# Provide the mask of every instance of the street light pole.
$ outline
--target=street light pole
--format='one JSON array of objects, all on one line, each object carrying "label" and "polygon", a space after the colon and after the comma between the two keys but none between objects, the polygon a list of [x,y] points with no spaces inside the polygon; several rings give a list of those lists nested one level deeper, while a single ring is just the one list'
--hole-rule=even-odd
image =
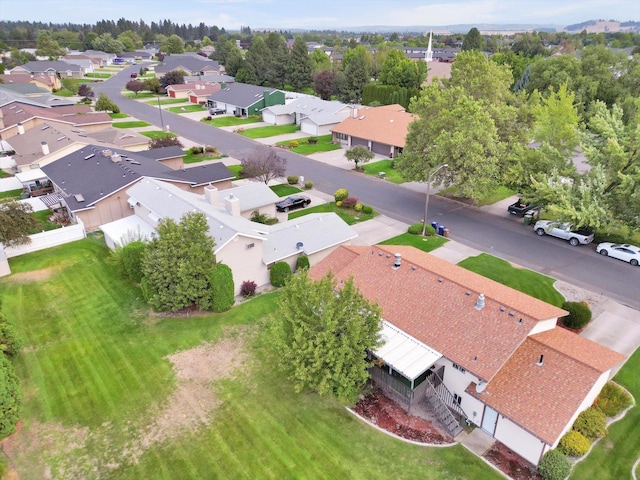
[{"label": "street light pole", "polygon": [[162,126],[162,130],[163,132],[165,131],[164,120],[163,122],[162,110],[160,100],[160,95],[158,95],[157,98],[159,111],[161,124]]},{"label": "street light pole", "polygon": [[436,174],[440,170],[443,168],[447,168],[448,164],[445,163],[441,165],[434,170],[430,172],[428,172],[427,177],[427,185],[425,205],[424,214],[424,219],[423,223],[422,236],[426,235],[426,230],[429,200],[430,196],[431,176]]}]

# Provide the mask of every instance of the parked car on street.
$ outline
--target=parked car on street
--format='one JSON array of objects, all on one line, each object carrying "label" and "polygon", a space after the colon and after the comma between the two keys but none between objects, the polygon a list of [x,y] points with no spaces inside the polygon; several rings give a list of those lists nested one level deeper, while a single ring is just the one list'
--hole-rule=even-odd
[{"label": "parked car on street", "polygon": [[135,79],[138,77],[138,74],[134,72],[135,73],[131,73],[130,76],[130,78]]},{"label": "parked car on street", "polygon": [[302,195],[294,195],[287,198],[275,204],[278,211],[287,213],[291,210],[308,206],[311,202],[310,198]]},{"label": "parked car on street", "polygon": [[602,242],[596,248],[596,252],[604,256],[608,256],[614,258],[627,262],[634,266],[638,266],[640,263],[640,248],[636,246],[628,244],[616,244],[609,242]]},{"label": "parked car on street", "polygon": [[572,246],[576,246],[580,244],[587,244],[592,242],[594,237],[594,231],[581,227],[577,228],[568,222],[541,220],[534,224],[534,230],[539,236],[548,235],[567,240]]},{"label": "parked car on street", "polygon": [[513,215],[523,216],[534,209],[538,208],[538,206],[534,204],[530,203],[525,203],[522,199],[518,199],[518,201],[508,206],[508,212]]},{"label": "parked car on street", "polygon": [[219,115],[224,114],[227,112],[223,109],[217,108],[210,108],[209,110],[209,114],[212,115]]}]

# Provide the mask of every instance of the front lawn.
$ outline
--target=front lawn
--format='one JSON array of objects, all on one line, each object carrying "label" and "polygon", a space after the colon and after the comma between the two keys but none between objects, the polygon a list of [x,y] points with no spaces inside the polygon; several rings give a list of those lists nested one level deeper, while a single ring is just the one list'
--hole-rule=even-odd
[{"label": "front lawn", "polygon": [[349,209],[337,207],[333,201],[325,204],[308,207],[289,214],[288,216],[288,220],[312,213],[321,213],[334,212],[349,225],[351,225],[369,220],[375,217],[378,213],[374,211],[372,214],[365,214],[361,212],[357,212],[353,209]]},{"label": "front lawn", "polygon": [[[426,479],[501,479],[499,474],[460,445],[446,448],[421,447],[397,440],[361,422],[331,398],[320,397],[312,392],[295,393],[267,350],[265,337],[250,335],[275,312],[278,293],[265,294],[221,314],[174,318],[151,315],[138,287],[123,279],[107,261],[108,250],[95,239],[89,239],[10,259],[13,274],[0,279],[0,297],[4,300],[3,312],[26,340],[26,348],[15,361],[24,397],[24,424],[11,439],[10,462],[22,478],[93,478],[116,479],[151,478],[158,480],[184,478],[283,478]],[[243,363],[233,367],[232,359]]]},{"label": "front lawn", "polygon": [[[201,112],[206,113],[206,111],[201,105],[192,104],[176,107],[169,107],[167,110],[173,113],[179,114],[184,113],[188,113]],[[182,103],[184,102],[179,102]]]},{"label": "front lawn", "polygon": [[[331,134],[317,137],[309,137],[297,139],[294,141],[298,142],[298,146],[293,148],[289,148],[289,150],[302,155],[308,155],[321,152],[337,150],[341,148],[341,146],[333,143]],[[288,147],[291,141],[283,141],[275,143],[278,146]],[[314,144],[309,142],[309,138],[316,138],[317,142]]]},{"label": "front lawn", "polygon": [[173,133],[160,130],[160,131],[155,130],[153,131],[140,132],[140,134],[149,138],[153,140],[155,139],[164,138],[172,138],[177,136],[177,135]]},{"label": "front lawn", "polygon": [[211,116],[211,120],[207,120],[207,116],[200,121],[216,127],[224,127],[244,125],[249,124],[261,122],[261,118],[256,116],[244,117],[236,117],[232,115],[225,115],[221,116]]},{"label": "front lawn", "polygon": [[[156,98],[159,96],[158,95],[149,91],[147,91],[139,92],[136,96],[136,94],[132,92],[127,90],[123,90],[121,93],[123,97],[124,96],[131,99],[137,100],[151,98]],[[153,101],[155,102],[149,102],[149,103],[157,105],[157,100]]]},{"label": "front lawn", "polygon": [[148,123],[143,121],[130,121],[128,122],[114,122],[113,121],[112,126],[116,128],[137,128],[150,126],[152,125]]},{"label": "front lawn", "polygon": [[380,172],[385,172],[385,179],[393,183],[400,184],[406,182],[400,175],[393,167],[393,160],[381,160],[376,162],[371,163],[367,163],[361,164],[362,168],[367,175],[378,177]]},{"label": "front lawn", "polygon": [[124,113],[108,113],[110,117],[110,118],[115,119],[128,118],[129,116],[128,114]]},{"label": "front lawn", "polygon": [[188,150],[183,158],[183,163],[188,164],[198,163],[203,161],[216,160],[223,158],[222,155],[208,152],[201,154],[196,154]]},{"label": "front lawn", "polygon": [[242,132],[237,132],[239,134],[252,139],[264,138],[286,134],[294,133],[299,131],[300,127],[294,124],[292,125],[280,125],[251,128],[246,129]]},{"label": "front lawn", "polygon": [[302,192],[302,190],[296,186],[285,184],[275,185],[269,188],[280,197],[285,197],[296,194]]},{"label": "front lawn", "polygon": [[483,253],[477,256],[468,258],[458,263],[458,265],[472,271],[553,305],[561,307],[565,299],[553,286],[555,279],[527,269],[515,267],[510,263],[506,261],[488,254]]},{"label": "front lawn", "polygon": [[412,246],[418,249],[426,252],[430,252],[443,245],[449,240],[444,237],[439,235],[427,236],[415,235],[408,233],[404,233],[402,234],[379,243],[381,245],[401,245]]},{"label": "front lawn", "polygon": [[112,75],[109,73],[89,73],[84,76],[88,78],[106,79],[110,78]]},{"label": "front lawn", "polygon": [[[160,100],[160,104],[163,105],[168,105],[182,103],[187,103],[188,101],[187,99],[173,98],[161,98]],[[145,104],[155,106],[159,105],[158,104],[157,98],[156,100],[145,102]],[[200,110],[202,110],[202,108],[200,105]]]}]

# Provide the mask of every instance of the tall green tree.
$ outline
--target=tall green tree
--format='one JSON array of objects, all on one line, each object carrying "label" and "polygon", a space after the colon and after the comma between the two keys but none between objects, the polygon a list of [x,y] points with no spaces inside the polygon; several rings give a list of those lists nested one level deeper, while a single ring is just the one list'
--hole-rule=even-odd
[{"label": "tall green tree", "polygon": [[101,92],[95,104],[95,109],[98,111],[110,111],[114,113],[119,113],[120,111],[118,106],[112,101],[109,98],[104,92]]},{"label": "tall green tree", "polygon": [[157,311],[176,311],[194,305],[203,310],[210,309],[209,276],[215,263],[214,249],[215,243],[208,233],[209,228],[205,214],[191,212],[184,215],[177,224],[172,218],[161,219],[157,227],[158,235],[150,242],[145,250],[142,265],[143,278],[142,282],[148,301]]},{"label": "tall green tree", "polygon": [[29,234],[33,233],[38,224],[37,220],[32,215],[32,207],[28,204],[17,202],[9,202],[0,205],[0,243],[7,247],[21,245],[30,243]]},{"label": "tall green tree", "polygon": [[36,55],[41,56],[46,56],[52,59],[57,60],[60,55],[64,55],[65,53],[64,49],[60,47],[58,43],[55,39],[51,32],[45,30],[38,32]]},{"label": "tall green tree", "polygon": [[184,43],[183,39],[179,36],[174,34],[167,38],[166,42],[161,45],[163,51],[170,54],[173,53],[179,54],[180,53],[184,53]]},{"label": "tall green tree", "polygon": [[363,88],[370,80],[371,61],[370,56],[366,49],[362,45],[346,50],[343,57],[340,74],[338,76],[338,81],[339,99],[346,103],[352,103],[361,101]]},{"label": "tall green tree", "polygon": [[484,38],[476,27],[472,27],[469,31],[464,37],[461,49],[462,51],[466,51],[471,50],[479,51],[483,51],[486,43]]},{"label": "tall green tree", "polygon": [[415,62],[405,56],[403,52],[396,49],[391,49],[387,54],[381,69],[378,79],[382,84],[387,85],[409,88],[419,88],[425,80],[427,72],[427,66],[425,62]]},{"label": "tall green tree", "polygon": [[299,36],[295,38],[289,59],[289,67],[287,81],[295,91],[301,91],[312,86],[314,71],[314,66],[309,56],[306,44],[302,37]]},{"label": "tall green tree", "polygon": [[321,49],[315,49],[309,56],[313,66],[314,72],[316,75],[321,72],[331,70],[331,61],[328,55],[324,53]]},{"label": "tall green tree", "polygon": [[272,58],[271,52],[267,46],[263,37],[259,36],[255,36],[252,41],[245,55],[246,67],[249,71],[254,84],[262,86],[267,84]]},{"label": "tall green tree", "polygon": [[377,304],[370,303],[357,288],[352,279],[347,280],[336,295],[338,288],[336,281],[329,275],[316,282],[309,278],[306,269],[293,275],[282,290],[278,311],[270,323],[271,343],[282,367],[288,374],[298,392],[311,389],[322,395],[333,395],[347,404],[355,401],[369,376],[368,372],[371,362],[367,360],[366,350],[375,348],[379,343],[378,333],[381,327],[381,311]]}]

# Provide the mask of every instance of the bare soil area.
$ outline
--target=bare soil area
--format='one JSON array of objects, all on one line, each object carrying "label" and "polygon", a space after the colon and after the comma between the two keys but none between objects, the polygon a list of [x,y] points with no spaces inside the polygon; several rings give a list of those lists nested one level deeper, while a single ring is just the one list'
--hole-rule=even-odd
[{"label": "bare soil area", "polygon": [[40,281],[45,280],[52,276],[61,267],[50,267],[48,268],[32,271],[17,273],[11,275],[10,278],[12,282],[23,283],[32,282],[36,282]]},{"label": "bare soil area", "polygon": [[543,480],[541,476],[537,473],[536,467],[508,448],[503,444],[496,441],[493,446],[482,456],[487,460],[511,478],[515,480]]}]

